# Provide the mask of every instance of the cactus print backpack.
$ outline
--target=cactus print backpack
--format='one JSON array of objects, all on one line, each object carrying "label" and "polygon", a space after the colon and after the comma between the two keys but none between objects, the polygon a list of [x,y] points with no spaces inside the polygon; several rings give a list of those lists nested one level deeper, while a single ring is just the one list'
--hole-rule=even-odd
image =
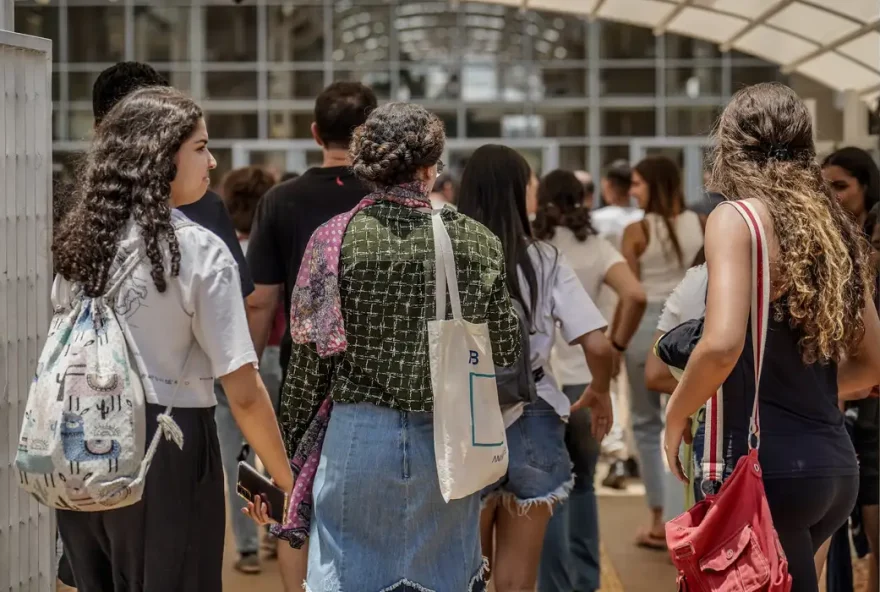
[{"label": "cactus print backpack", "polygon": [[[107,283],[109,287],[103,296],[91,299],[75,286],[70,308],[56,309],[29,393],[16,459],[21,487],[43,504],[58,509],[84,511],[99,511],[124,507],[138,502],[142,496],[145,476],[162,434],[182,448],[183,434],[170,416],[171,406],[158,418],[159,428],[145,453],[146,426],[143,366],[123,315],[117,315],[113,307],[117,291],[142,260],[142,253],[135,251],[114,268]],[[55,289],[67,280],[56,280]]]}]

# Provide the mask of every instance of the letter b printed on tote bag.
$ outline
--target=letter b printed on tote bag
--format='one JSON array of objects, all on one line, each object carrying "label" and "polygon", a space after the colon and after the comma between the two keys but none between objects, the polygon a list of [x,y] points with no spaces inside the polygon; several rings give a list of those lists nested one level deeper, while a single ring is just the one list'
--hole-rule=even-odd
[{"label": "letter b printed on tote bag", "polygon": [[[462,498],[477,492],[497,481],[507,473],[508,457],[505,429],[497,393],[490,335],[487,324],[468,323],[462,317],[451,241],[438,212],[432,213],[435,248],[436,294],[436,320],[428,322],[429,353],[434,401],[434,434],[436,462],[441,492],[445,501]],[[445,320],[447,287],[453,314],[452,320]]]}]

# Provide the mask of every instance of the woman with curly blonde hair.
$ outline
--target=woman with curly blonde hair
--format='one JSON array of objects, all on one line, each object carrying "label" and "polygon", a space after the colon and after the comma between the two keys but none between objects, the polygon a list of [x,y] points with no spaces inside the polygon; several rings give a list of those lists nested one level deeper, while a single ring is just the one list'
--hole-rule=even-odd
[{"label": "woman with curly blonde hair", "polygon": [[[736,94],[721,116],[716,129],[710,188],[733,200],[746,200],[757,209],[769,246],[771,314],[768,324],[759,406],[762,425],[760,453],[764,484],[773,519],[792,574],[794,592],[818,592],[813,556],[818,547],[848,518],[858,491],[858,463],[838,406],[838,396],[880,383],[880,324],[872,299],[873,276],[862,232],[833,195],[816,160],[810,115],[803,101],[789,88],[776,82],[747,87]],[[735,208],[718,207],[708,218],[705,250],[709,276],[704,332],[667,407],[665,446],[670,467],[684,480],[677,453],[690,416],[724,383],[725,473],[729,473],[747,448],[750,412],[755,390],[749,322],[752,285],[750,231]]]}]

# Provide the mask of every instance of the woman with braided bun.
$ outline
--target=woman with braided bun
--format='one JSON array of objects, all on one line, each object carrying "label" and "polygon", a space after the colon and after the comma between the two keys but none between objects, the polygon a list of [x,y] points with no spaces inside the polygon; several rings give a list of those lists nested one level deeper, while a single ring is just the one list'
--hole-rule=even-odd
[{"label": "woman with braided bun", "polygon": [[[292,295],[291,332],[294,344],[282,397],[282,428],[289,451],[310,445],[311,423],[321,415],[327,397],[333,402],[314,479],[306,589],[312,592],[377,592],[387,590],[433,590],[439,592],[485,591],[479,532],[480,494],[444,502],[439,485],[434,451],[433,400],[426,321],[435,318],[434,243],[429,195],[440,169],[446,134],[440,119],[414,104],[392,103],[376,108],[354,134],[350,150],[355,175],[374,189],[355,209],[330,220],[312,236]],[[495,365],[509,367],[519,358],[521,348],[518,320],[508,294],[503,252],[499,239],[480,224],[448,207],[439,213],[451,239],[464,320],[488,324]]]},{"label": "woman with braided bun", "polygon": [[[270,399],[257,370],[257,359],[248,330],[237,265],[226,245],[219,237],[188,219],[175,208],[198,201],[207,191],[210,170],[215,167],[201,110],[190,98],[171,88],[147,87],[129,94],[102,119],[86,154],[73,206],[56,232],[52,248],[58,274],[51,293],[55,312],[70,308],[78,299],[107,298],[130,336],[127,342],[143,376],[148,443],[169,413],[182,432],[184,447],[161,437],[146,478],[142,501],[124,508],[98,512],[57,511],[58,527],[79,592],[104,592],[116,590],[219,592],[222,588],[222,567],[225,526],[224,480],[214,412],[217,403],[212,380],[219,377],[236,423],[277,484],[290,492],[293,480]],[[265,505],[250,509],[255,520],[265,520]]]}]

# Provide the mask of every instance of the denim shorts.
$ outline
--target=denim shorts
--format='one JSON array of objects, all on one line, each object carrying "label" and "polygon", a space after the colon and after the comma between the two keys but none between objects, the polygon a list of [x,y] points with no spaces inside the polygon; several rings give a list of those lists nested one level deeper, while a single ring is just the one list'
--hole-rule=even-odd
[{"label": "denim shorts", "polygon": [[479,524],[480,500],[477,494],[445,503],[441,495],[435,462],[432,414],[399,411],[367,403],[355,404],[336,403],[333,407],[313,488],[314,508],[310,537],[306,590],[312,592],[485,592],[484,574],[485,566],[480,547]]},{"label": "denim shorts", "polygon": [[500,495],[505,503],[515,503],[520,514],[527,512],[533,505],[543,503],[551,506],[568,498],[574,483],[571,460],[565,442],[565,431],[566,425],[552,407],[541,399],[525,407],[522,416],[507,429],[507,441],[509,452],[509,467],[505,477],[482,492],[484,503]]}]

